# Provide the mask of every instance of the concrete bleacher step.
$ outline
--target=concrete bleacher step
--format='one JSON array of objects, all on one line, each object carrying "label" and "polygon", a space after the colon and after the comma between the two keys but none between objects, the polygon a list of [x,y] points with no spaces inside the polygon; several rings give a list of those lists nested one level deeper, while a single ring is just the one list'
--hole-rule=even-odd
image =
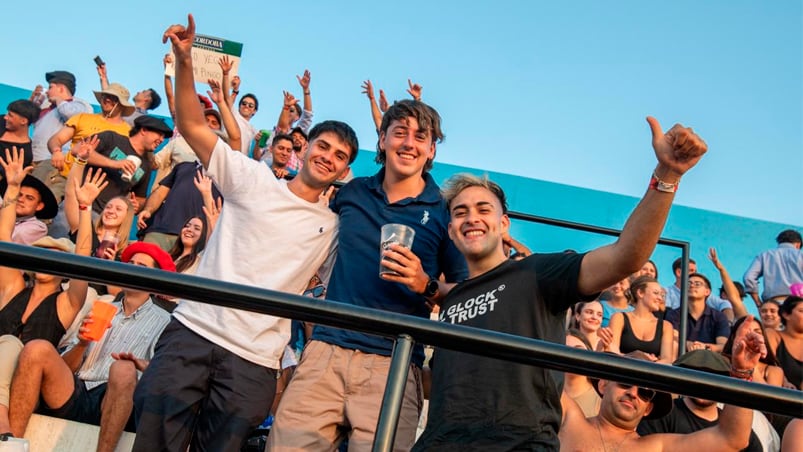
[{"label": "concrete bleacher step", "polygon": [[[98,426],[80,423],[57,418],[34,414],[29,423],[24,437],[30,441],[29,452],[91,452],[96,450],[99,430]],[[118,452],[130,452],[133,446],[135,434],[124,431],[116,450]]]}]

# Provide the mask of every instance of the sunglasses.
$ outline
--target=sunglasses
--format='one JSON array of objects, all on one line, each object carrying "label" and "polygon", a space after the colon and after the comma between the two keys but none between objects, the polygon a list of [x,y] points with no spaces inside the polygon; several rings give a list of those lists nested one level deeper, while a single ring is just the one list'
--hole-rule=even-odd
[{"label": "sunglasses", "polygon": [[689,281],[689,286],[692,287],[701,287],[705,285],[706,284],[702,281]]},{"label": "sunglasses", "polygon": [[241,102],[240,105],[248,108],[255,108],[255,103],[247,102]]},{"label": "sunglasses", "polygon": [[315,298],[319,298],[325,295],[326,293],[326,288],[324,285],[320,284],[318,285],[317,285],[312,288],[306,290],[303,294],[305,296],[310,296]]},{"label": "sunglasses", "polygon": [[[637,392],[638,397],[645,402],[651,402],[655,397],[657,393],[656,391],[648,388],[638,387]],[[615,383],[618,387],[624,390],[628,390],[634,386],[634,385],[625,384],[621,383]]]}]

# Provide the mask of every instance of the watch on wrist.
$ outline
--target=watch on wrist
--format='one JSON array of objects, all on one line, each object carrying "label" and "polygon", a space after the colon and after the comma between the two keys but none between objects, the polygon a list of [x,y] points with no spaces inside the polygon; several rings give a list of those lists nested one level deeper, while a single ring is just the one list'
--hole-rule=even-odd
[{"label": "watch on wrist", "polygon": [[432,298],[438,293],[439,287],[438,279],[430,278],[425,287],[423,294],[423,296],[427,298]]}]

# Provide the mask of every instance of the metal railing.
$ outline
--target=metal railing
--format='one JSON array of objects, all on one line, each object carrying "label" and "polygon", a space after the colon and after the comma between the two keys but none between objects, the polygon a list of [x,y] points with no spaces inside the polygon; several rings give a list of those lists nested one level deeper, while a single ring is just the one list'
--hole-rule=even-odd
[{"label": "metal railing", "polygon": [[[745,382],[721,376],[571,348],[558,344],[459,325],[447,324],[410,316],[354,306],[329,300],[324,301],[250,286],[186,275],[4,242],[0,242],[0,263],[5,266],[133,288],[213,304],[364,332],[396,339],[388,381],[379,416],[374,451],[390,451],[392,446],[413,345],[415,341],[462,352],[648,387],[660,390],[719,401],[784,415],[801,416],[803,408],[800,392],[771,386]],[[510,217],[563,226],[569,224],[575,229],[617,236],[619,231],[513,213]],[[688,243],[662,239],[659,243],[682,247],[687,266],[688,258]]]}]

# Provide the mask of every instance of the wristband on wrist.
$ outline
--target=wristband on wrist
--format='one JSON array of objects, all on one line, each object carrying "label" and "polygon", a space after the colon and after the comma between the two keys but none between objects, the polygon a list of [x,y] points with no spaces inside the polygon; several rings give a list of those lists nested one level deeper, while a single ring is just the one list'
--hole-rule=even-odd
[{"label": "wristband on wrist", "polygon": [[232,94],[239,94],[239,90],[232,90],[232,92],[231,90]]},{"label": "wristband on wrist", "polygon": [[77,156],[73,155],[75,161],[74,163],[78,165],[83,166],[87,165],[88,161],[87,159],[83,159]]},{"label": "wristband on wrist", "polygon": [[306,95],[310,95],[310,91],[304,91],[303,94]]},{"label": "wristband on wrist", "polygon": [[290,110],[291,107],[287,105],[285,105],[284,108],[284,110]]},{"label": "wristband on wrist", "polygon": [[667,182],[660,179],[654,171],[650,181],[649,188],[661,192],[670,193],[674,193],[677,191],[679,184],[679,180],[674,183]]},{"label": "wristband on wrist", "polygon": [[753,381],[753,375],[754,369],[736,369],[731,366],[730,371],[730,376],[736,378],[747,381]]},{"label": "wristband on wrist", "polygon": [[88,206],[86,205],[80,205],[78,206],[79,210],[84,211],[88,210]]}]

